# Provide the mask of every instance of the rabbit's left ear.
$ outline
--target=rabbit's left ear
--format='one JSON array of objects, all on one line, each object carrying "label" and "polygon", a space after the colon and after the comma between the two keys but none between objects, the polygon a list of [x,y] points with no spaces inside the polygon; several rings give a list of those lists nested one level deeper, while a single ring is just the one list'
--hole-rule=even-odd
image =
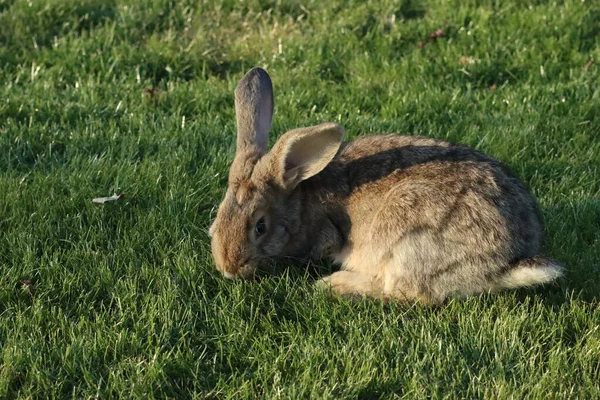
[{"label": "rabbit's left ear", "polygon": [[257,67],[251,70],[240,80],[235,91],[235,105],[237,125],[237,138],[236,155],[230,168],[229,179],[230,186],[235,187],[237,182],[249,178],[256,163],[267,151],[268,136],[273,116],[274,104],[272,82],[267,72]]},{"label": "rabbit's left ear", "polygon": [[274,104],[272,83],[270,78],[266,71],[260,68],[256,67],[251,70],[241,79],[236,88],[235,93],[235,105],[237,125],[237,154],[257,152],[262,154],[266,153],[269,132],[273,116]]},{"label": "rabbit's left ear", "polygon": [[288,132],[281,137],[273,147],[269,154],[272,162],[271,167],[277,181],[285,190],[292,190],[298,183],[315,175],[324,169],[336,154],[343,140],[344,130],[340,125],[333,123],[325,123],[315,126],[296,129]]}]

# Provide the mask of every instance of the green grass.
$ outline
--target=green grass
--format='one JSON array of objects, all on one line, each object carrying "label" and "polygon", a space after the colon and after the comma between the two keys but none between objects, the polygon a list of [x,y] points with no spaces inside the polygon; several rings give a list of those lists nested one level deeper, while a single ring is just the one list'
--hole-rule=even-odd
[{"label": "green grass", "polygon": [[[600,391],[600,3],[593,1],[320,1],[266,0],[209,2],[162,0],[0,0],[0,398],[176,397],[181,398],[503,398],[599,398]],[[276,102],[273,138],[292,128],[332,120],[344,125],[350,137],[389,132],[427,135],[471,145],[503,161],[528,184],[539,201],[546,220],[546,253],[567,266],[566,278],[555,286],[452,301],[437,309],[371,301],[331,300],[313,288],[311,273],[293,268],[258,282],[225,282],[213,267],[207,229],[226,186],[227,171],[235,150],[233,92],[239,78],[255,64],[266,68],[274,80]],[[98,206],[90,199],[123,192],[125,200]],[[439,28],[445,33],[436,41],[427,38]]]}]

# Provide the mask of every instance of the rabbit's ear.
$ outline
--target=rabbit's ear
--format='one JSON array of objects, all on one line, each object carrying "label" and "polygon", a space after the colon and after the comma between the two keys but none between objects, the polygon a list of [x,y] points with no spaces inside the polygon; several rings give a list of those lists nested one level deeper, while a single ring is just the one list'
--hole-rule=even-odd
[{"label": "rabbit's ear", "polygon": [[235,105],[237,124],[237,140],[236,155],[230,169],[229,178],[230,186],[235,187],[237,182],[249,178],[256,163],[267,151],[268,137],[272,119],[274,106],[272,83],[270,77],[263,69],[256,67],[249,71],[238,84],[235,91]]},{"label": "rabbit's ear", "polygon": [[333,123],[326,123],[315,126],[292,130],[283,135],[275,145],[271,151],[274,163],[273,169],[279,183],[287,190],[293,189],[298,183],[315,175],[325,168],[336,154],[343,140],[344,130],[340,125]]},{"label": "rabbit's ear", "polygon": [[272,83],[270,78],[266,71],[257,67],[249,71],[238,84],[235,93],[235,105],[237,124],[237,153],[247,153],[257,152],[263,154],[267,151],[268,136],[272,121],[274,106]]}]

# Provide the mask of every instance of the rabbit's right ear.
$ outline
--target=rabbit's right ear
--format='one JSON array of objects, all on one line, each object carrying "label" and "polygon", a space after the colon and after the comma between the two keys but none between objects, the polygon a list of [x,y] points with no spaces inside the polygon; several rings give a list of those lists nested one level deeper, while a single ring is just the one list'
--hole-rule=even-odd
[{"label": "rabbit's right ear", "polygon": [[274,106],[272,83],[267,72],[257,67],[249,71],[238,84],[235,91],[235,105],[237,125],[237,142],[236,155],[230,171],[230,181],[242,179],[249,177],[256,161],[266,153],[267,149],[269,131],[271,126]]},{"label": "rabbit's right ear", "polygon": [[269,172],[258,171],[264,175],[274,176],[276,182],[286,190],[293,190],[298,183],[315,175],[324,169],[335,156],[339,149],[344,136],[344,129],[336,123],[325,123],[315,126],[296,129],[285,133],[276,143],[269,154]]}]

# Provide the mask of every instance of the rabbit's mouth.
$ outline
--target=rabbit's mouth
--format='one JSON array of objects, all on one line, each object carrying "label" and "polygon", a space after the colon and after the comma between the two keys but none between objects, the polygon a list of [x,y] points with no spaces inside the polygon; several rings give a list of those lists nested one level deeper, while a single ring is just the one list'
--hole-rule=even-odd
[{"label": "rabbit's mouth", "polygon": [[222,273],[223,277],[225,277],[227,279],[234,279],[235,277],[235,275],[230,273],[226,271],[223,271]]},{"label": "rabbit's mouth", "polygon": [[250,264],[243,264],[242,266],[236,269],[233,273],[223,269],[222,273],[223,277],[227,279],[233,279],[237,278],[248,279],[254,278],[257,272],[257,266]]}]

